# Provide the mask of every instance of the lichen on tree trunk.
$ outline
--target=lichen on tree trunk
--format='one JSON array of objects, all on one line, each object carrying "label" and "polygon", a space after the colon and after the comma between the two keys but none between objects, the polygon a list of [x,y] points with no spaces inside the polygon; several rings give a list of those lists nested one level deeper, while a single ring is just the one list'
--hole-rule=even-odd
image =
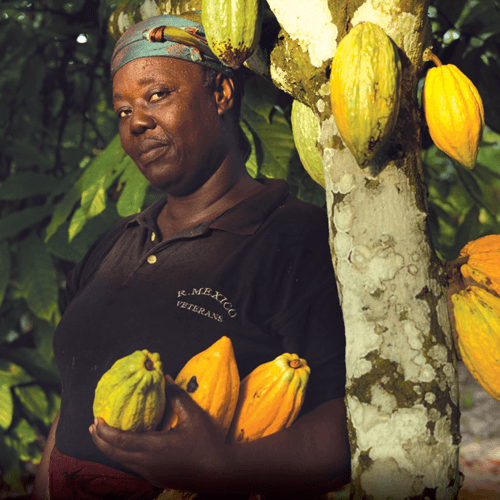
[{"label": "lichen on tree trunk", "polygon": [[[412,498],[456,499],[460,481],[458,467],[460,434],[459,427],[457,360],[453,347],[447,309],[446,279],[434,254],[427,225],[426,192],[421,165],[420,119],[417,101],[417,85],[422,66],[422,53],[428,40],[427,1],[372,0],[351,2],[314,0],[310,3],[268,0],[282,28],[281,41],[271,54],[271,75],[276,85],[312,107],[321,122],[319,145],[323,157],[330,228],[330,241],[345,322],[347,379],[346,396],[352,463],[351,498],[397,499]],[[403,70],[402,99],[397,126],[389,142],[370,167],[362,171],[342,142],[331,114],[327,70],[338,43],[349,29],[364,20],[380,25],[399,47]],[[312,32],[308,20],[320,19],[317,33]],[[331,48],[329,59],[325,61],[323,48],[328,44]]]}]

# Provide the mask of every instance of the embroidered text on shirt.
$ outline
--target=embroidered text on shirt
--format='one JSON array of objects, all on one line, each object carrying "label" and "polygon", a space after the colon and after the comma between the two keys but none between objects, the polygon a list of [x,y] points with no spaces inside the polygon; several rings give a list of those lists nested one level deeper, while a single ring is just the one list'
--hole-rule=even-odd
[{"label": "embroidered text on shirt", "polygon": [[[203,287],[199,288],[193,288],[191,293],[184,290],[179,290],[177,296],[178,298],[190,296],[207,296],[219,302],[226,311],[229,317],[233,318],[237,315],[237,311],[224,295],[219,292],[207,287]],[[177,307],[183,307],[178,304],[183,304],[184,303],[178,300]],[[194,311],[194,305],[192,311],[197,312],[199,311]],[[204,311],[206,309],[200,308]],[[221,319],[218,321],[222,321],[222,317]]]}]

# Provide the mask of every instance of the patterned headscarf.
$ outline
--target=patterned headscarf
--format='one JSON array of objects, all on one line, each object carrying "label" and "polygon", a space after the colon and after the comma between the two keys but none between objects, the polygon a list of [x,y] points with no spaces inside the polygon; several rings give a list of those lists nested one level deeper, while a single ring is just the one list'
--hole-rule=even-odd
[{"label": "patterned headscarf", "polygon": [[146,19],[128,28],[115,45],[111,60],[111,74],[113,78],[119,69],[127,63],[138,58],[158,56],[171,57],[197,63],[224,73],[230,76],[234,76],[232,69],[220,61],[211,51],[206,40],[203,25],[191,20],[170,15],[161,15]]}]

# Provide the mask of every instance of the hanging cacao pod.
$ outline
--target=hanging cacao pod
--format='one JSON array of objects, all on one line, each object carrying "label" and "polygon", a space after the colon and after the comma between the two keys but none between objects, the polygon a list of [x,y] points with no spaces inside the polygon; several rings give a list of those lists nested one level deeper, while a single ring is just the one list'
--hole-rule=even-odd
[{"label": "hanging cacao pod", "polygon": [[231,426],[227,436],[227,442],[233,444],[251,441],[274,433],[291,425],[298,415],[304,400],[310,369],[305,359],[301,359],[295,354],[284,353],[272,361],[262,364],[254,370],[241,382],[238,401]]},{"label": "hanging cacao pod", "polygon": [[426,75],[423,93],[423,100],[425,115],[431,138],[438,148],[460,163],[468,169],[473,169],[475,164],[485,125],[484,118],[484,110],[481,98],[475,86],[457,67],[451,64],[443,65],[439,59],[433,54],[429,52],[429,57],[437,66],[430,69]]},{"label": "hanging cacao pod", "polygon": [[325,186],[325,178],[323,168],[322,157],[316,145],[320,131],[319,123],[317,118],[311,108],[295,99],[292,104],[291,120],[294,142],[302,164],[307,172],[313,180],[324,188]]},{"label": "hanging cacao pod", "polygon": [[237,69],[252,55],[259,41],[262,22],[262,9],[260,0],[202,0],[202,22],[210,49],[220,60],[232,68]]},{"label": "hanging cacao pod", "polygon": [[383,145],[387,142],[395,127],[399,110],[401,87],[401,65],[396,46],[379,26],[370,22],[365,22],[355,26],[340,42],[333,58],[330,79],[332,112],[340,135],[359,165],[365,169]]},{"label": "hanging cacao pod", "polygon": [[154,430],[162,418],[165,407],[165,382],[159,354],[142,350],[120,359],[115,362],[112,366],[101,378],[97,384],[93,406],[93,413],[95,417],[103,418],[108,425],[124,430],[139,431]]},{"label": "hanging cacao pod", "polygon": [[500,401],[500,299],[482,288],[475,286],[470,286],[451,296],[456,329],[458,334],[458,345],[463,362],[469,371],[489,395]]},{"label": "hanging cacao pod", "polygon": [[461,266],[460,270],[464,278],[470,277],[480,284],[500,295],[500,235],[488,235],[470,242],[461,250],[459,258],[468,257],[467,262]]}]

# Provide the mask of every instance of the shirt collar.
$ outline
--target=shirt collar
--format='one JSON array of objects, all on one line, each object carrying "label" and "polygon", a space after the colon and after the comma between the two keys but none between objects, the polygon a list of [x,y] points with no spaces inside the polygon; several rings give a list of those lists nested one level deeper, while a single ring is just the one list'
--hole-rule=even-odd
[{"label": "shirt collar", "polygon": [[[208,227],[229,232],[236,234],[247,235],[254,234],[266,218],[279,204],[289,193],[289,186],[284,180],[263,178],[256,180],[263,184],[265,188],[234,206],[210,222]],[[167,201],[167,196],[161,198],[154,202],[140,213],[130,218],[127,224],[127,228],[133,225],[143,225],[155,230],[157,218],[161,210]]]}]

